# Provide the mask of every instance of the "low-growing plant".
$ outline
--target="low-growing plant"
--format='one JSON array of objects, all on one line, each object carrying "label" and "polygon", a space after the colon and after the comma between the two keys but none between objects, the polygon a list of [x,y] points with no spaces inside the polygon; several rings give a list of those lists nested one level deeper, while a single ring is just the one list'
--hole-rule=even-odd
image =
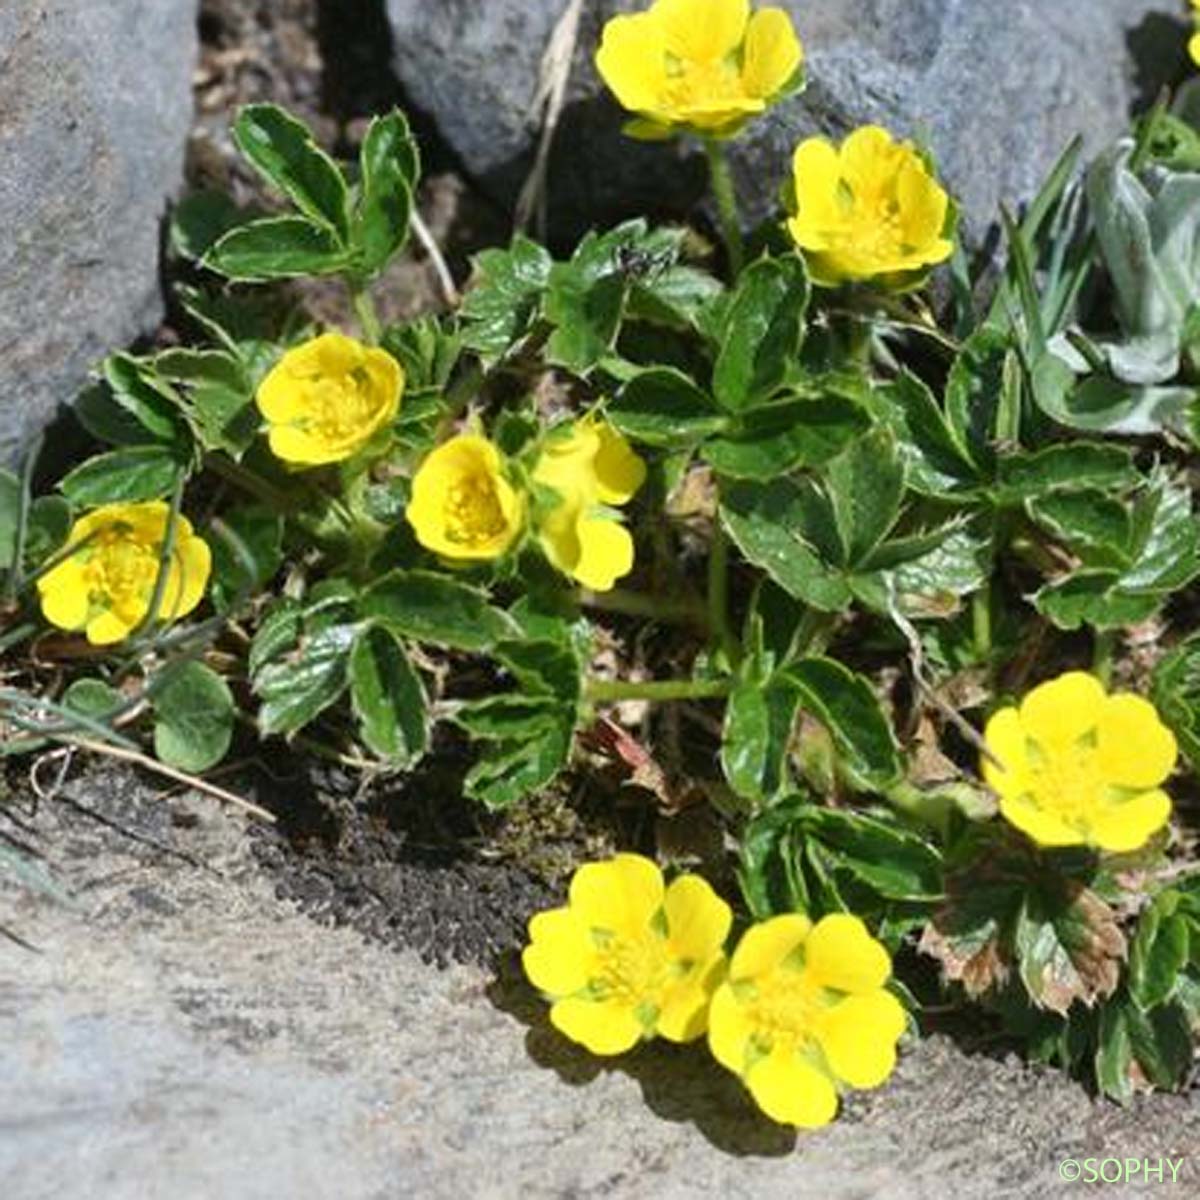
[{"label": "low-growing plant", "polygon": [[[371,287],[407,243],[420,168],[417,144],[399,111],[372,121],[355,164],[337,164],[297,120],[270,104],[244,108],[233,131],[243,155],[287,203],[269,216],[198,195],[174,213],[171,244],[199,282],[178,289],[195,344],[107,358],[74,412],[102,449],[35,498],[26,472],[0,475],[5,754],[31,754],[72,739],[128,747],[143,735],[169,768],[200,774],[223,760],[238,722],[380,776],[412,770],[447,727],[472,743],[466,795],[498,811],[604,759],[624,764],[631,783],[711,808],[726,837],[741,899],[633,853],[578,868],[567,905],[533,917],[523,962],[559,1029],[599,1054],[623,1053],[650,1036],[707,1041],[770,1117],[803,1127],[831,1120],[842,1088],[881,1085],[906,1027],[933,1019],[921,956],[937,964],[949,1006],[974,1006],[992,1027],[1124,1102],[1139,1088],[1181,1086],[1200,1039],[1200,865],[1195,854],[1200,695],[1195,491],[1200,193],[1186,104],[1152,113],[1079,176],[1080,147],[1071,145],[1019,221],[1003,212],[1007,262],[988,294],[956,243],[957,213],[929,150],[872,126],[798,146],[782,212],[743,242],[723,142],[803,85],[803,51],[786,16],[736,1],[661,0],[606,27],[596,64],[641,136],[698,138],[709,156],[724,249],[639,218],[588,236],[563,257],[523,236],[481,253],[458,309],[384,326]],[[322,331],[284,303],[276,282],[318,276],[346,284],[360,328]],[[936,266],[948,263],[949,299],[937,320],[921,291]],[[649,702],[635,735],[611,706]],[[720,889],[729,861],[699,860]]]}]

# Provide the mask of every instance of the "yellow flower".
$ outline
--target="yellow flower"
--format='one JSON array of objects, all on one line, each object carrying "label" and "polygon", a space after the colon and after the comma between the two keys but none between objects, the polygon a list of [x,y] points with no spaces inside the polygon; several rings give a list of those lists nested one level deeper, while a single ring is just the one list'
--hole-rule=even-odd
[{"label": "yellow flower", "polygon": [[538,533],[544,552],[555,567],[594,591],[606,591],[633,568],[634,543],[627,529],[604,506],[625,505],[645,481],[646,465],[620,433],[604,422],[588,418],[551,433],[533,470],[533,481],[552,490],[559,500],[538,517]]},{"label": "yellow flower", "polygon": [[[43,614],[50,623],[65,630],[85,630],[89,642],[101,646],[121,641],[146,617],[154,593],[170,507],[161,500],[134,504],[108,504],[76,520],[69,535],[69,545],[82,544],[78,550],[37,580]],[[187,518],[179,514],[175,527],[175,542],[158,614],[160,620],[173,620],[192,612],[203,596],[212,565],[209,545],[195,533]]]},{"label": "yellow flower", "polygon": [[[1194,63],[1200,66],[1200,28],[1198,29],[1189,40],[1188,47],[1188,52]],[[1194,22],[1200,27],[1200,4],[1200,0],[1191,0],[1192,17]]]},{"label": "yellow flower", "polygon": [[304,467],[337,462],[351,457],[396,416],[405,376],[399,364],[386,351],[367,346],[338,333],[326,333],[288,351],[261,382],[257,391],[257,404],[267,421],[271,452],[284,461]]},{"label": "yellow flower", "polygon": [[521,958],[528,979],[552,1001],[551,1022],[568,1037],[600,1055],[618,1054],[657,1034],[676,1042],[692,1041],[705,1031],[710,996],[725,967],[723,947],[731,925],[731,910],[698,875],[682,875],[665,888],[662,873],[653,862],[637,854],[619,854],[607,861],[587,864],[577,869],[570,886],[568,905],[536,914],[529,922],[530,941]]},{"label": "yellow flower", "polygon": [[895,142],[885,129],[867,125],[852,132],[838,148],[822,136],[805,140],[795,150],[793,165],[796,211],[787,224],[792,238],[803,251],[814,281],[826,286],[874,278],[896,289],[918,285],[930,267],[949,258],[953,251],[953,207],[925,161],[910,142]]},{"label": "yellow flower", "polygon": [[617,16],[606,22],[596,60],[597,70],[623,107],[641,117],[626,130],[638,137],[664,137],[677,130],[709,137],[723,138],[733,136],[751,117],[798,86],[804,51],[785,10],[770,7],[750,15],[749,0],[656,0],[647,12]]},{"label": "yellow flower", "polygon": [[1098,680],[1085,672],[1069,672],[1032,689],[1018,707],[1004,707],[991,716],[985,730],[985,742],[996,763],[984,756],[982,767],[985,780],[1000,797],[1000,811],[1008,821],[1042,846],[1088,845],[1116,853],[1137,850],[1168,821],[1171,799],[1158,787],[1172,771],[1177,757],[1176,741],[1149,701],[1130,693],[1107,694]]},{"label": "yellow flower", "polygon": [[759,1107],[776,1122],[804,1127],[825,1125],[836,1115],[839,1085],[872,1089],[885,1081],[895,1066],[897,1042],[907,1023],[902,1005],[884,986],[892,970],[889,956],[857,917],[841,913],[824,916],[815,926],[800,913],[777,916],[750,928],[740,941],[730,963],[728,979],[715,993],[709,1015],[709,1046],[717,1060],[742,1078]]},{"label": "yellow flower", "polygon": [[427,455],[413,479],[412,496],[405,513],[422,546],[452,560],[491,560],[505,553],[520,533],[524,522],[525,498],[513,489],[505,476],[503,460],[497,448],[482,436],[468,433],[454,437]]}]

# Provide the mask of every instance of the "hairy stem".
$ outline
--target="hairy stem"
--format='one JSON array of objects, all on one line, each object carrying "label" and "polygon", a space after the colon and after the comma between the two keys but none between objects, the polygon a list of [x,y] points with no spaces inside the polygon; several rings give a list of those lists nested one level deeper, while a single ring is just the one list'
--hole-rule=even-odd
[{"label": "hairy stem", "polygon": [[704,141],[710,167],[710,181],[728,257],[730,273],[735,279],[740,273],[744,262],[744,248],[733,180],[723,145],[719,141],[709,138]]},{"label": "hairy stem", "polygon": [[717,698],[728,695],[733,685],[731,680],[698,680],[634,681],[591,679],[586,683],[585,698],[591,702],[612,702],[641,699],[659,701]]}]

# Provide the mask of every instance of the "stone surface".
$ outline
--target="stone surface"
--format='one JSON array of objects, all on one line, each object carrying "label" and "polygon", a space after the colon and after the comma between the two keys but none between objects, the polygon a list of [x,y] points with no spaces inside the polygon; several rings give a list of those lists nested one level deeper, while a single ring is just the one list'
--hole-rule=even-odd
[{"label": "stone surface", "polygon": [[0,463],[11,463],[30,434],[73,396],[97,358],[153,328],[160,314],[158,275],[160,224],[169,197],[179,184],[192,107],[191,74],[196,51],[196,6],[192,0],[5,0],[0,6],[0,303]]},{"label": "stone surface", "polygon": [[[862,122],[881,122],[901,134],[927,137],[964,208],[973,240],[996,219],[998,202],[1028,199],[1071,136],[1082,131],[1094,149],[1125,127],[1131,105],[1154,95],[1160,83],[1183,71],[1186,28],[1175,0],[1008,0],[772,0],[791,12],[807,48],[810,82],[807,92],[756,123],[734,147],[735,170],[746,214],[756,219],[770,213],[797,140],[818,130],[837,135]],[[411,101],[430,115],[468,170],[501,201],[511,202],[528,168],[536,133],[530,115],[541,53],[567,0],[389,0],[397,71]],[[620,136],[622,117],[590,65],[602,22],[615,12],[646,7],[647,0],[598,0],[587,4],[551,173],[551,209],[571,224],[606,223],[642,210],[684,212],[703,190],[705,174],[699,155],[676,145],[639,146]]]},{"label": "stone surface", "polygon": [[[193,795],[168,799],[120,774],[106,772],[68,784],[59,798],[19,812],[24,840],[35,839],[77,899],[73,911],[0,884],[0,925],[37,946],[36,954],[0,938],[0,1172],[5,1200],[365,1200],[574,1197],[834,1200],[884,1196],[889,1200],[1051,1200],[1079,1196],[1081,1184],[1060,1181],[1057,1164],[1065,1158],[1190,1156],[1169,1196],[1200,1192],[1200,1104],[1183,1097],[1147,1097],[1127,1111],[1094,1102],[1060,1075],[963,1053],[940,1037],[909,1051],[886,1088],[854,1098],[836,1125],[800,1139],[759,1117],[735,1081],[696,1047],[653,1046],[605,1065],[590,1059],[547,1027],[543,1006],[512,978],[496,981],[477,969],[438,970],[304,918],[276,898],[252,862],[240,817]],[[1145,1195],[1141,1185],[1113,1186],[1105,1196]]]}]

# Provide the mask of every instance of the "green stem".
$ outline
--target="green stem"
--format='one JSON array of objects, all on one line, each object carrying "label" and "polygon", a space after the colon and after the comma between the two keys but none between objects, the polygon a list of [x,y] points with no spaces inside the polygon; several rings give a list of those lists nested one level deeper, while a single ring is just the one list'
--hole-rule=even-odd
[{"label": "green stem", "polygon": [[734,684],[729,680],[676,680],[636,682],[628,681],[592,679],[587,682],[585,696],[588,701],[598,703],[641,699],[659,701],[716,698],[728,695]]},{"label": "green stem", "polygon": [[359,322],[364,340],[371,345],[378,345],[381,337],[382,327],[374,302],[365,286],[351,283],[349,287],[354,310]]},{"label": "green stem", "polygon": [[729,628],[728,606],[729,580],[729,543],[718,513],[714,517],[708,565],[707,610],[708,625],[713,637],[732,663],[737,662],[738,648]]},{"label": "green stem", "polygon": [[576,595],[576,601],[582,606],[600,611],[642,617],[657,621],[704,625],[706,621],[706,608],[696,599],[682,599],[668,598],[615,588],[605,592],[597,593],[580,590]]},{"label": "green stem", "polygon": [[1111,680],[1113,655],[1117,641],[1117,630],[1098,630],[1095,635],[1093,658],[1093,672],[1107,690]]},{"label": "green stem", "polygon": [[717,140],[709,138],[704,140],[710,168],[710,181],[728,257],[731,276],[735,278],[740,274],[744,261],[744,248],[733,180],[723,145]]},{"label": "green stem", "polygon": [[991,603],[991,582],[975,592],[972,598],[972,616],[974,645],[976,656],[980,661],[986,662],[990,659],[992,646]]}]

